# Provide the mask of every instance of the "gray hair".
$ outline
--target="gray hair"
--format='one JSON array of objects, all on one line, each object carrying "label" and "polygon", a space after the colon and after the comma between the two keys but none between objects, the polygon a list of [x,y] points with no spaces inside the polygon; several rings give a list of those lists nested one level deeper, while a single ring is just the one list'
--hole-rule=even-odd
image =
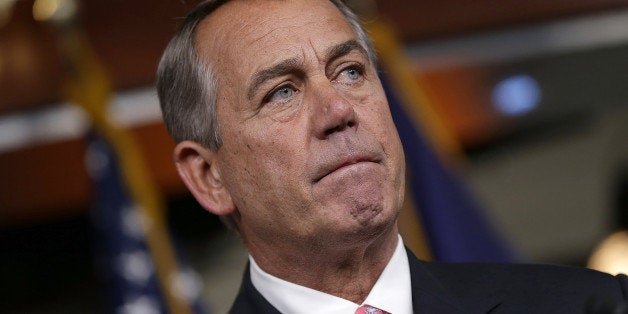
[{"label": "gray hair", "polygon": [[[157,73],[157,87],[160,104],[164,120],[169,132],[177,143],[186,140],[192,140],[213,151],[218,150],[222,144],[219,127],[216,104],[217,100],[217,79],[208,60],[204,60],[198,55],[195,38],[198,25],[206,17],[219,7],[232,0],[208,0],[203,2],[187,15],[181,28],[167,46],[161,59]],[[367,51],[370,61],[376,66],[376,55],[371,41],[362,26],[357,16],[340,0],[330,0],[341,12]]]}]

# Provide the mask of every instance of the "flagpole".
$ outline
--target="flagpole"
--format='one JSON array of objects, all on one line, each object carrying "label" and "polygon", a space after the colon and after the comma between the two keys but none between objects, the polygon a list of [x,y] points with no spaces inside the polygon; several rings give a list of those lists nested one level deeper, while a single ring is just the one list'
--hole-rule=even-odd
[{"label": "flagpole", "polygon": [[381,62],[385,65],[386,73],[399,86],[395,88],[398,95],[403,98],[404,109],[413,116],[415,121],[421,122],[417,127],[430,135],[427,137],[438,152],[440,156],[457,165],[463,161],[461,144],[451,130],[446,125],[443,118],[436,112],[435,107],[430,100],[422,86],[417,83],[417,79],[410,69],[411,62],[405,54],[392,26],[380,18],[374,20],[366,25],[369,34],[373,41]]},{"label": "flagpole", "polygon": [[[134,141],[131,133],[112,122],[107,112],[112,88],[105,70],[76,22],[76,10],[70,14],[56,13],[62,17],[55,19],[55,12],[51,12],[48,21],[55,26],[60,51],[67,69],[68,78],[64,85],[64,91],[67,98],[82,108],[89,116],[95,128],[104,139],[112,146],[119,161],[123,176],[132,197],[137,204],[141,215],[146,218],[145,233],[147,244],[154,261],[159,283],[170,313],[185,314],[193,312],[184,300],[173,291],[173,282],[177,275],[176,271],[178,268],[175,251],[170,240],[164,216],[165,206],[154,183],[150,178],[149,172],[136,143]],[[64,5],[76,8],[77,3],[71,0],[37,0],[36,4],[41,1],[56,2],[56,7],[62,9]]]}]

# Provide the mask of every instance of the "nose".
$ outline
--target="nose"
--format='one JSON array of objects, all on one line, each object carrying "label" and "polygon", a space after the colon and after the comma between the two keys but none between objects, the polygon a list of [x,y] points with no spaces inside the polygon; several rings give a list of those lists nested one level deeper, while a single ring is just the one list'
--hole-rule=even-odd
[{"label": "nose", "polygon": [[357,117],[353,106],[350,101],[346,99],[342,93],[338,91],[328,82],[325,84],[321,84],[314,93],[313,115],[312,120],[315,136],[320,139],[326,139],[336,133],[356,128],[357,126]]}]

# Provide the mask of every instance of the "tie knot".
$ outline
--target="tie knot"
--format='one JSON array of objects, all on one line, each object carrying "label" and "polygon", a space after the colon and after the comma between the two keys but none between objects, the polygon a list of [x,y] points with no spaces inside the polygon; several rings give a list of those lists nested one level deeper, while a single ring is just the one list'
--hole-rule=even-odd
[{"label": "tie knot", "polygon": [[356,310],[355,314],[390,314],[390,313],[375,307],[368,305],[363,305]]}]

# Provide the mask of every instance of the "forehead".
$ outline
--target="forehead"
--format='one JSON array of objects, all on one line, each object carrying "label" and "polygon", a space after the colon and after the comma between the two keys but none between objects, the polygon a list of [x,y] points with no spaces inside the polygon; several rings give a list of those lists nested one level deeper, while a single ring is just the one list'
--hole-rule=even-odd
[{"label": "forehead", "polygon": [[357,37],[340,11],[329,0],[234,0],[222,6],[200,23],[196,37],[196,45],[201,57],[205,59],[220,72],[227,69],[230,73],[237,72],[243,74],[288,58],[301,56],[308,52],[321,53],[329,47],[352,38]]}]

